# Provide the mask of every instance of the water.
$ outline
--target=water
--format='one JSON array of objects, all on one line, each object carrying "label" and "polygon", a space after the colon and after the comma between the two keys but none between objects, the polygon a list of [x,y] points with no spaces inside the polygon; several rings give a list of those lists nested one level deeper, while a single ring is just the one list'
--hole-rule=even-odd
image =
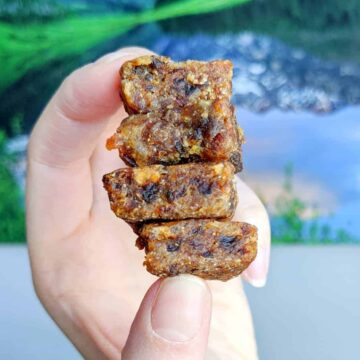
[{"label": "water", "polygon": [[283,112],[276,110],[263,114],[257,114],[240,109],[237,110],[238,121],[244,129],[247,140],[244,150],[245,171],[244,176],[253,186],[260,193],[271,203],[279,192],[284,178],[284,165],[292,163],[294,171],[294,188],[296,195],[318,208],[321,214],[321,220],[330,224],[334,229],[343,228],[356,237],[360,237],[360,168],[360,107],[349,107],[340,111],[322,116],[311,113],[303,113]]}]

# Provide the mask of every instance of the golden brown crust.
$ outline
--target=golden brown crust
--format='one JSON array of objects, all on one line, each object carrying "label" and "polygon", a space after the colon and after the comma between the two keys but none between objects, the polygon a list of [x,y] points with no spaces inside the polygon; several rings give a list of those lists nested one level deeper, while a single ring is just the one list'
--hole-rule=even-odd
[{"label": "golden brown crust", "polygon": [[227,218],[233,215],[237,202],[236,188],[234,181],[234,166],[228,162],[222,163],[209,163],[187,164],[172,166],[153,165],[140,168],[126,168],[117,170],[109,174],[104,175],[103,179],[104,187],[108,192],[111,208],[117,216],[129,222],[137,222],[160,219],[166,220],[196,218]]},{"label": "golden brown crust", "polygon": [[211,220],[186,220],[184,221],[145,225],[141,228],[137,242],[138,248],[145,248],[146,254],[144,264],[149,272],[160,277],[173,276],[186,273],[196,275],[205,279],[227,280],[238,275],[249,266],[256,256],[257,248],[257,230],[255,226],[246,223],[234,222],[223,222]]},{"label": "golden brown crust", "polygon": [[112,137],[108,139],[107,149],[118,149],[121,158],[130,166],[142,166],[156,164],[173,165],[171,164],[207,161],[219,161],[230,160],[235,167],[237,172],[242,169],[241,146],[233,108],[227,100],[217,100],[213,102],[202,101],[196,105],[188,106],[183,108],[133,115],[125,119]]},{"label": "golden brown crust", "polygon": [[145,113],[161,109],[171,109],[179,107],[195,105],[201,101],[213,101],[223,99],[230,101],[232,89],[232,63],[227,60],[220,60],[208,62],[195,61],[175,62],[166,57],[156,56],[153,55],[149,56],[143,56],[124,63],[120,70],[121,83],[120,92],[126,111],[130,114]]}]

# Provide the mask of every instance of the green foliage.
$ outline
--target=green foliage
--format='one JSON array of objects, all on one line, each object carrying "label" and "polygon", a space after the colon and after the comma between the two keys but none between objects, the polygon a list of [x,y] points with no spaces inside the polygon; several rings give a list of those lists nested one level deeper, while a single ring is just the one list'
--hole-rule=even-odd
[{"label": "green foliage", "polygon": [[1,79],[0,86],[0,93],[17,80],[24,76],[29,70],[38,68],[58,59],[81,54],[87,50],[104,41],[110,39],[127,31],[136,26],[154,21],[158,21],[174,17],[212,12],[238,5],[250,0],[188,0],[180,1],[139,13],[128,13],[106,14],[99,16],[84,16],[80,17],[72,16],[60,21],[54,21],[45,24],[41,23],[17,25],[0,23],[0,75]]},{"label": "green foliage", "polygon": [[9,154],[6,149],[6,137],[3,131],[0,131],[0,243],[14,243],[25,242],[25,229],[24,210],[22,202],[21,193],[10,172],[9,169],[16,159],[14,156]]},{"label": "green foliage", "polygon": [[343,229],[334,230],[327,224],[321,224],[318,220],[318,214],[312,210],[311,219],[305,221],[305,214],[309,212],[309,206],[295,195],[293,189],[293,169],[291,165],[285,166],[285,177],[282,194],[277,198],[275,206],[275,212],[272,216],[271,220],[272,224],[272,237],[273,243],[280,243],[291,244],[295,243],[310,244],[359,243],[359,239],[356,238]]}]

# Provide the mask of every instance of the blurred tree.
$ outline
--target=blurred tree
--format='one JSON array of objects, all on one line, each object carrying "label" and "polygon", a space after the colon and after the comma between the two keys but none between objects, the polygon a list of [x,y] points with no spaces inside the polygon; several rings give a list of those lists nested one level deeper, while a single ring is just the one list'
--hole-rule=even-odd
[{"label": "blurred tree", "polygon": [[[182,18],[170,19],[162,24],[167,30],[186,32],[192,32],[198,30],[202,30],[218,32],[229,31],[237,31],[254,25],[254,23],[261,23],[275,27],[297,27],[301,28],[322,30],[337,27],[345,27],[343,26],[357,27],[360,20],[360,1],[356,0],[319,0],[315,1],[311,0],[254,0],[240,8],[226,9],[214,14],[199,15],[196,19],[186,19]],[[171,3],[175,0],[157,0],[157,6]]]},{"label": "blurred tree", "polygon": [[[214,14],[200,14],[193,18],[183,17],[169,19],[159,24],[164,31],[189,34],[196,32],[221,33],[227,32],[252,31],[276,37],[292,46],[299,47],[313,54],[329,60],[354,63],[360,65],[360,30],[358,25],[360,21],[360,0],[354,0],[265,0],[253,0],[252,2],[245,4],[240,8],[224,9]],[[170,3],[174,0],[157,0],[156,6]]]},{"label": "blurred tree", "polygon": [[36,21],[41,20],[49,20],[60,17],[64,16],[67,12],[66,8],[58,3],[54,0],[0,0],[0,20],[4,20],[10,22]]},{"label": "blurred tree", "polygon": [[136,11],[148,10],[153,8],[155,4],[155,0],[86,0],[86,1],[90,6],[94,4],[106,6],[107,8],[115,10]]}]

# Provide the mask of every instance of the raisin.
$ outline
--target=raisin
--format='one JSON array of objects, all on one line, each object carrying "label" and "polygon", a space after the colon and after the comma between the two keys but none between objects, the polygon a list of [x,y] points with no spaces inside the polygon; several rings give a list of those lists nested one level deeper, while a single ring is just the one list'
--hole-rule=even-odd
[{"label": "raisin", "polygon": [[202,131],[200,128],[196,128],[194,132],[194,138],[197,140],[201,140],[203,138]]},{"label": "raisin", "polygon": [[133,72],[137,75],[141,75],[140,76],[144,75],[146,70],[144,66],[138,66],[133,68]]},{"label": "raisin", "polygon": [[172,202],[177,199],[185,195],[186,194],[186,190],[185,186],[181,186],[179,189],[175,190],[168,190],[166,194],[166,197],[169,202]]},{"label": "raisin", "polygon": [[194,93],[197,89],[197,87],[193,85],[190,84],[183,79],[181,78],[177,78],[173,80],[173,83],[177,91],[184,93],[185,96],[187,97]]},{"label": "raisin", "polygon": [[204,195],[210,195],[212,192],[212,184],[211,184],[204,182],[202,183],[198,186],[198,188],[199,192]]},{"label": "raisin", "polygon": [[115,183],[114,185],[113,183],[113,188],[117,190],[121,190],[122,188],[122,184],[120,183]]},{"label": "raisin", "polygon": [[179,154],[180,154],[184,153],[184,148],[181,142],[182,141],[176,141],[175,143],[175,147]]},{"label": "raisin", "polygon": [[159,69],[165,64],[157,58],[155,57],[153,57],[152,62],[153,67],[156,69]]},{"label": "raisin", "polygon": [[192,240],[189,243],[190,246],[195,250],[199,251],[203,250],[204,246],[203,242],[198,240],[196,238]]},{"label": "raisin", "polygon": [[185,85],[185,80],[181,78],[175,78],[173,81],[174,86],[176,89],[176,90],[180,91],[184,91]]},{"label": "raisin", "polygon": [[175,200],[175,196],[173,191],[169,190],[166,194],[166,197],[169,202],[173,202]]},{"label": "raisin", "polygon": [[223,248],[230,249],[234,247],[236,243],[236,236],[220,236],[219,240],[220,244]]},{"label": "raisin", "polygon": [[181,241],[179,240],[175,241],[173,241],[167,244],[167,251],[170,252],[175,252],[179,250],[181,243]]},{"label": "raisin", "polygon": [[205,131],[208,128],[209,124],[210,121],[208,117],[202,117],[200,121],[200,125]]},{"label": "raisin", "polygon": [[134,158],[130,155],[123,152],[120,152],[120,154],[122,158],[125,162],[128,165],[132,167],[136,167],[137,165],[137,164]]},{"label": "raisin", "polygon": [[173,276],[178,274],[178,269],[176,265],[175,264],[171,264],[173,265],[170,265],[169,270],[170,275]]},{"label": "raisin", "polygon": [[201,230],[199,227],[193,227],[191,231],[193,235],[194,235],[198,234]]},{"label": "raisin", "polygon": [[159,190],[159,186],[157,184],[151,183],[142,188],[142,196],[146,203],[150,203],[154,201],[157,198]]},{"label": "raisin", "polygon": [[202,256],[206,258],[212,258],[213,257],[213,253],[211,251],[207,251],[203,253],[202,252]]},{"label": "raisin", "polygon": [[155,87],[153,85],[149,84],[145,86],[145,89],[150,92],[154,92],[155,91]]},{"label": "raisin", "polygon": [[149,73],[148,72],[145,76],[145,80],[150,82],[151,80],[152,82],[152,78],[153,78],[151,74]]},{"label": "raisin", "polygon": [[203,180],[204,179],[195,178],[193,181],[193,182],[196,186],[199,192],[204,195],[208,195],[212,193],[212,186],[213,184]]},{"label": "raisin", "polygon": [[197,87],[193,85],[186,83],[185,84],[184,88],[185,96],[189,96],[193,94],[197,89]]}]

